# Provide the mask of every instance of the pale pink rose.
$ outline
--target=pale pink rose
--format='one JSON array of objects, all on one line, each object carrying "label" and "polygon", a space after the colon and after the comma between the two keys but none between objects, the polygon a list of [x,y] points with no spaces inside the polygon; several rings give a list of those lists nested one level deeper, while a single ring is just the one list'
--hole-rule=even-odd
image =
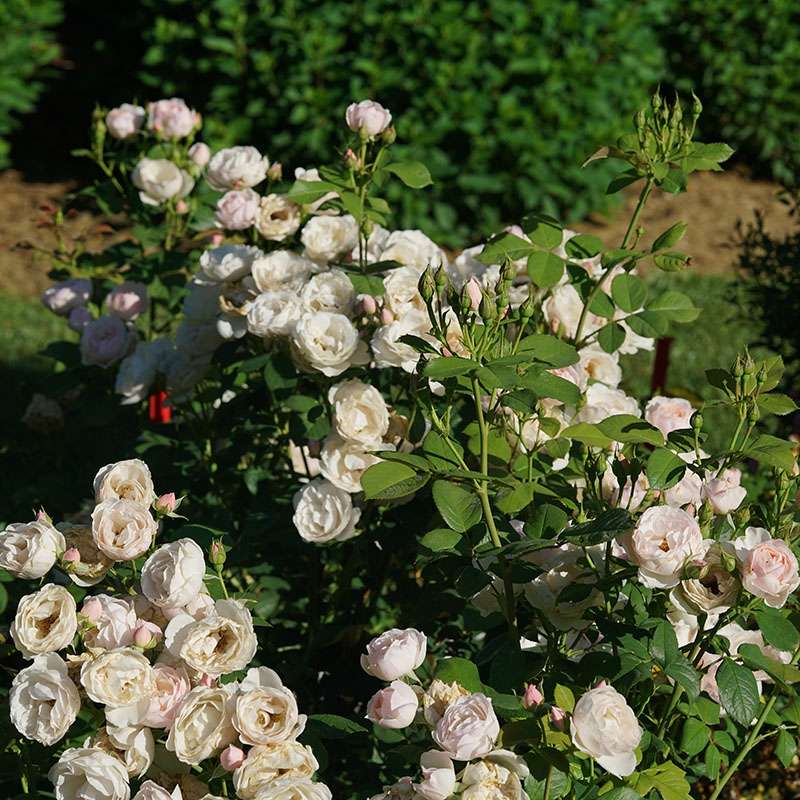
[{"label": "pale pink rose", "polygon": [[383,325],[388,325],[392,323],[395,318],[393,313],[389,309],[385,307],[381,309],[380,316],[380,320]]},{"label": "pale pink rose", "polygon": [[[695,507],[701,505],[703,490],[703,479],[692,468],[687,468],[681,480],[675,485],[663,492],[663,498],[668,506],[681,507],[690,504]],[[692,451],[678,454],[680,458],[688,464],[694,463],[697,455]],[[706,457],[705,453],[701,450],[700,457]]]},{"label": "pale pink rose", "polygon": [[466,282],[464,289],[469,297],[471,307],[474,312],[478,312],[483,296],[481,287],[479,281],[473,277]]},{"label": "pale pink rose", "polygon": [[184,669],[173,667],[157,662],[153,667],[153,671],[155,682],[155,692],[150,701],[149,707],[141,724],[152,728],[169,729],[181,704],[192,687],[188,675]]},{"label": "pale pink rose", "polygon": [[68,316],[73,309],[84,306],[90,300],[92,289],[92,284],[90,280],[84,279],[71,279],[55,284],[44,291],[41,297],[42,302],[51,312],[63,316]]},{"label": "pale pink rose", "polygon": [[784,606],[789,596],[800,584],[797,558],[784,540],[772,538],[766,529],[761,528],[747,527],[744,537],[737,538],[733,543],[739,564],[742,586],[752,594],[764,600],[767,605],[773,608],[780,608]]},{"label": "pale pink rose", "polygon": [[366,648],[366,654],[361,655],[361,665],[365,672],[384,681],[393,681],[411,673],[421,665],[426,656],[427,640],[423,632],[413,628],[402,630],[394,628],[383,633],[371,641]]},{"label": "pale pink rose", "polygon": [[626,777],[635,770],[637,762],[635,753],[642,736],[642,730],[634,713],[622,695],[610,686],[591,689],[579,699],[574,708],[570,729],[572,741],[576,748],[594,758],[605,770],[618,777]]},{"label": "pale pink rose", "polygon": [[558,706],[554,706],[550,709],[549,716],[551,722],[556,729],[562,731],[565,729],[567,716],[566,712]]},{"label": "pale pink rose", "polygon": [[188,153],[189,157],[197,166],[202,167],[209,163],[211,156],[211,151],[207,144],[203,142],[197,142],[190,147]]},{"label": "pale pink rose", "polygon": [[127,355],[135,344],[135,333],[127,328],[125,324],[118,316],[103,316],[98,319],[89,322],[83,330],[80,343],[80,348],[83,365],[95,365],[107,368]]},{"label": "pale pink rose", "polygon": [[687,429],[691,427],[690,421],[694,411],[690,402],[682,398],[673,398],[662,396],[655,396],[647,404],[645,411],[645,419],[662,433],[665,438],[674,430]]},{"label": "pale pink rose", "polygon": [[467,761],[484,756],[491,752],[499,735],[500,727],[490,699],[481,693],[475,693],[457,699],[447,707],[432,734],[435,742],[452,758],[459,761]]},{"label": "pale pink rose", "polygon": [[120,107],[112,108],[106,115],[105,122],[108,132],[113,138],[121,140],[132,137],[142,129],[146,116],[145,108],[127,103],[123,103]]},{"label": "pale pink rose", "polygon": [[431,750],[422,754],[420,761],[422,776],[420,783],[414,785],[417,794],[425,800],[445,800],[454,794],[456,783],[456,776],[453,762],[447,754],[436,750]]},{"label": "pale pink rose", "polygon": [[538,687],[534,684],[530,684],[526,690],[523,699],[523,704],[525,708],[532,708],[542,704],[544,701],[544,696]]},{"label": "pale pink rose", "polygon": [[87,599],[80,611],[82,615],[93,622],[95,627],[86,630],[83,636],[84,641],[87,646],[110,650],[131,645],[134,638],[134,633],[137,621],[133,604],[130,599],[100,594]]},{"label": "pale pink rose", "polygon": [[703,499],[707,500],[716,514],[725,515],[738,508],[746,497],[746,489],[740,485],[741,479],[741,471],[737,468],[729,468],[715,474],[709,473],[706,481],[703,485],[702,494]]},{"label": "pale pink rose", "polygon": [[69,312],[67,325],[70,329],[76,332],[80,333],[94,318],[92,314],[86,306],[77,306]]},{"label": "pale pink rose", "polygon": [[219,227],[231,230],[244,230],[250,228],[254,225],[259,211],[260,197],[254,190],[249,188],[241,190],[231,190],[224,194],[217,202],[215,214],[215,222]]},{"label": "pale pink rose", "polygon": [[106,297],[106,305],[109,312],[125,321],[133,321],[148,309],[148,299],[147,286],[142,283],[130,281],[121,284],[114,288]]},{"label": "pale pink rose", "polygon": [[377,102],[370,100],[366,100],[349,105],[346,112],[346,123],[353,132],[361,132],[370,137],[376,136],[389,127],[392,117],[390,111]]},{"label": "pale pink rose", "polygon": [[159,626],[152,622],[141,619],[137,621],[133,636],[134,644],[144,649],[150,649],[156,646],[163,637],[163,632]]},{"label": "pale pink rose", "polygon": [[136,559],[149,550],[159,526],[147,508],[134,501],[125,499],[103,501],[97,505],[92,513],[92,533],[94,542],[100,551],[113,560],[124,561]]},{"label": "pale pink rose", "polygon": [[360,313],[370,316],[376,313],[378,307],[375,298],[371,295],[359,295],[358,299],[359,309]]},{"label": "pale pink rose", "polygon": [[721,655],[706,652],[702,654],[698,666],[701,672],[700,690],[707,693],[716,703],[720,704],[720,695],[717,683],[716,676],[723,659]]},{"label": "pale pink rose", "polygon": [[395,680],[387,687],[378,691],[368,702],[366,718],[375,724],[390,729],[399,729],[407,727],[413,722],[417,712],[419,703],[417,696],[412,687],[401,681]]},{"label": "pale pink rose", "polygon": [[701,550],[703,537],[696,519],[681,509],[665,506],[658,506],[647,509],[641,516],[633,531],[622,537],[621,543],[630,561],[639,567],[638,577],[643,584],[651,588],[672,588],[678,583],[686,561]]},{"label": "pale pink rose", "polygon": [[80,556],[80,551],[74,547],[70,547],[63,553],[62,560],[67,563],[79,563],[81,559]]},{"label": "pale pink rose", "polygon": [[200,115],[192,109],[181,98],[171,98],[153,102],[148,105],[148,127],[168,139],[178,139],[188,136],[200,123]]},{"label": "pale pink rose", "polygon": [[245,760],[245,754],[243,750],[235,745],[231,744],[223,750],[220,756],[220,764],[225,771],[232,772],[241,766]]}]

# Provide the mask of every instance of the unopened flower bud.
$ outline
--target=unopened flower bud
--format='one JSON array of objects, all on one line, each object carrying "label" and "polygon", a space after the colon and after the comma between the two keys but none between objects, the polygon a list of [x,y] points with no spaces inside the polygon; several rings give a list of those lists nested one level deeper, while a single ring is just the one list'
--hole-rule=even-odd
[{"label": "unopened flower bud", "polygon": [[385,307],[381,309],[380,316],[380,320],[383,325],[387,325],[394,321],[394,314],[387,308]]},{"label": "unopened flower bud", "polygon": [[534,684],[530,684],[526,690],[523,699],[523,706],[528,709],[538,706],[544,701],[544,696],[537,686]]},{"label": "unopened flower bud", "polygon": [[90,598],[84,602],[81,609],[81,615],[93,623],[96,623],[100,618],[103,612],[103,608],[101,602],[95,598]]},{"label": "unopened flower bud", "polygon": [[567,716],[566,712],[562,709],[554,705],[550,710],[550,720],[555,728],[561,731],[565,730]]},{"label": "unopened flower bud", "polygon": [[243,750],[235,745],[231,744],[223,750],[220,756],[220,764],[225,771],[232,772],[242,765],[245,759],[245,754]]},{"label": "unopened flower bud", "polygon": [[209,562],[216,568],[221,569],[226,560],[226,552],[221,540],[215,539],[212,542],[209,548]]},{"label": "unopened flower bud", "polygon": [[157,646],[163,635],[161,629],[153,623],[145,620],[138,619],[134,631],[134,644],[143,649],[151,649]]},{"label": "unopened flower bud", "polygon": [[447,285],[447,275],[444,266],[440,265],[436,270],[434,275],[434,279],[437,292],[440,293],[444,290]]},{"label": "unopened flower bud", "polygon": [[466,282],[462,291],[462,296],[466,297],[472,310],[478,312],[482,298],[482,292],[479,282],[473,277]]},{"label": "unopened flower bud", "polygon": [[370,316],[376,313],[377,309],[377,303],[375,299],[372,295],[361,295],[359,299],[360,301],[361,312],[366,315]]},{"label": "unopened flower bud", "polygon": [[489,321],[494,319],[497,315],[497,310],[495,304],[489,296],[485,293],[483,293],[479,308],[480,314],[484,321]]},{"label": "unopened flower bud", "polygon": [[699,411],[695,411],[692,416],[690,422],[692,430],[696,433],[702,431],[704,420],[702,413]]},{"label": "unopened flower bud", "polygon": [[396,131],[393,125],[385,129],[381,135],[381,139],[385,144],[389,145],[393,144],[396,139]]},{"label": "unopened flower bud", "polygon": [[45,522],[50,525],[52,525],[52,519],[42,507],[36,514],[36,520]]},{"label": "unopened flower bud", "polygon": [[182,199],[177,202],[176,207],[176,213],[181,214],[186,214],[189,209],[188,204]]},{"label": "unopened flower bud", "polygon": [[363,166],[359,157],[353,150],[352,148],[347,148],[343,157],[345,164],[349,169],[358,170]]},{"label": "unopened flower bud", "polygon": [[279,162],[275,162],[270,165],[267,171],[267,176],[268,180],[273,181],[280,181],[283,175],[282,168],[282,164]]},{"label": "unopened flower bud", "polygon": [[425,303],[430,304],[436,290],[436,285],[432,269],[429,265],[422,274],[418,283],[418,289]]},{"label": "unopened flower bud", "polygon": [[222,244],[224,240],[224,235],[221,233],[215,233],[210,237],[210,241],[213,247],[218,246]]},{"label": "unopened flower bud", "polygon": [[176,496],[174,492],[166,493],[157,498],[154,504],[155,509],[158,513],[165,514],[169,514],[176,510],[177,504]]},{"label": "unopened flower bud", "polygon": [[197,142],[190,147],[188,153],[189,157],[197,166],[202,167],[206,165],[210,160],[211,154],[209,146],[202,142]]},{"label": "unopened flower bud", "polygon": [[62,559],[65,563],[70,564],[75,564],[80,563],[81,558],[80,553],[78,549],[74,547],[70,547],[63,553]]}]

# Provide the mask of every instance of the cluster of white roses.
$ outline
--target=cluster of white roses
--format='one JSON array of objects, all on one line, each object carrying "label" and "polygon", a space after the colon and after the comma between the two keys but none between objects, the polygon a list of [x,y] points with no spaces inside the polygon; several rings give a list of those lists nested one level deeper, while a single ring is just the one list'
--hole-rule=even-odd
[{"label": "cluster of white roses", "polygon": [[[142,461],[132,458],[100,469],[94,483],[96,506],[87,524],[54,524],[43,512],[31,523],[10,525],[0,536],[0,566],[21,578],[42,578],[57,565],[63,576],[20,599],[10,633],[19,653],[33,663],[16,674],[10,692],[11,721],[23,736],[49,746],[63,739],[85,704],[99,711],[105,723],[80,746],[67,749],[49,772],[58,800],[130,800],[132,779],[156,778],[143,782],[134,800],[178,800],[188,776],[165,774],[157,765],[166,761],[159,753],[168,750],[184,765],[198,765],[218,757],[223,769],[233,773],[234,789],[241,800],[299,799],[330,800],[328,787],[311,779],[319,766],[310,748],[296,741],[306,725],[293,694],[274,671],[265,667],[247,669],[257,651],[257,639],[250,611],[241,601],[226,598],[214,601],[206,589],[206,563],[202,549],[187,537],[154,547],[160,518],[173,514],[179,503],[172,493],[156,498],[149,469]],[[127,593],[87,595],[79,608],[65,581],[84,588],[101,583],[111,568],[146,555],[138,581],[133,577]],[[248,670],[239,682],[223,682],[225,675]],[[196,792],[192,795],[217,800],[205,791]]]}]

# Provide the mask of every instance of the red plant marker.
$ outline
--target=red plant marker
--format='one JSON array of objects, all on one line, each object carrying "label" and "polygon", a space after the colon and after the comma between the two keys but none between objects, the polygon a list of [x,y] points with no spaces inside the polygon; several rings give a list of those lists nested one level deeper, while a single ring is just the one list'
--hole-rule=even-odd
[{"label": "red plant marker", "polygon": [[655,395],[664,390],[666,386],[670,355],[671,348],[674,340],[671,336],[657,339],[651,379],[651,395]]},{"label": "red plant marker", "polygon": [[156,391],[151,394],[149,398],[149,417],[151,422],[158,424],[165,424],[171,422],[171,407],[166,405],[167,395],[165,391]]}]

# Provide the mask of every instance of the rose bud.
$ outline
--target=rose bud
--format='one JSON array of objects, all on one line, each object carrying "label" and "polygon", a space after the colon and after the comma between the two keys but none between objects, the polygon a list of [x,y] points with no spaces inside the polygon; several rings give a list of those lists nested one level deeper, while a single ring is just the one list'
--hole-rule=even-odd
[{"label": "rose bud", "polygon": [[282,178],[282,164],[278,162],[273,162],[270,166],[267,171],[267,176],[268,180],[273,181],[280,181]]},{"label": "rose bud", "polygon": [[197,166],[202,167],[206,165],[209,162],[211,155],[208,145],[202,142],[197,142],[190,147],[188,153],[189,157]]},{"label": "rose bud", "polygon": [[567,715],[565,711],[557,706],[553,706],[550,711],[550,720],[556,729],[563,731],[565,727],[566,719]]},{"label": "rose bud", "polygon": [[161,629],[154,623],[139,619],[134,630],[134,641],[135,645],[144,649],[151,649],[157,645],[163,635]]},{"label": "rose bud", "polygon": [[376,313],[377,309],[377,304],[375,298],[370,295],[362,295],[360,298],[360,302],[362,313],[366,315],[371,315]]},{"label": "rose bud", "polygon": [[189,209],[187,203],[182,199],[177,202],[176,207],[176,212],[179,214],[186,214]]},{"label": "rose bud", "polygon": [[91,622],[96,623],[100,618],[103,612],[103,610],[101,602],[95,598],[89,598],[84,602],[80,613],[83,616]]},{"label": "rose bud", "polygon": [[380,320],[382,324],[387,325],[391,324],[394,320],[394,316],[392,312],[387,308],[382,308],[380,314]]},{"label": "rose bud", "polygon": [[81,559],[79,550],[74,547],[70,547],[63,553],[62,560],[67,563],[79,563]]},{"label": "rose bud", "polygon": [[245,759],[245,754],[243,750],[235,745],[231,744],[223,750],[220,756],[220,763],[223,769],[229,772],[232,772],[242,765]]},{"label": "rose bud", "polygon": [[209,549],[209,560],[212,565],[219,569],[225,564],[226,558],[226,552],[224,546],[220,540],[213,540]]},{"label": "rose bud", "polygon": [[398,729],[408,727],[414,720],[418,709],[419,703],[417,696],[412,687],[401,681],[395,680],[390,685],[376,693],[368,703],[366,717],[373,723],[385,728]]},{"label": "rose bud", "polygon": [[538,706],[544,701],[544,697],[542,693],[536,685],[530,684],[526,690],[523,699],[523,706],[528,709]]},{"label": "rose bud", "polygon": [[177,507],[177,503],[176,496],[174,492],[166,493],[157,498],[154,505],[156,512],[163,514],[171,514]]}]

